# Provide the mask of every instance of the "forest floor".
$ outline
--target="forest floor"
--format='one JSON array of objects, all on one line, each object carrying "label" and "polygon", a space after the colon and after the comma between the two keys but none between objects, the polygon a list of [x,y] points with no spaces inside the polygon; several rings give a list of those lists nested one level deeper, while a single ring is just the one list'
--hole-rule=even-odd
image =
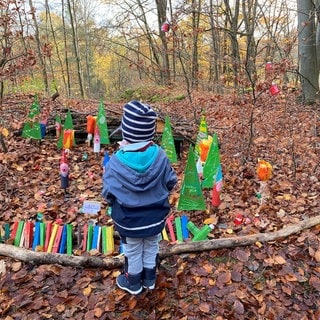
[{"label": "forest floor", "polygon": [[[255,319],[278,320],[283,319],[320,320],[320,224],[292,235],[270,242],[258,242],[251,245],[172,255],[161,260],[155,290],[132,296],[115,287],[115,279],[121,269],[78,268],[56,264],[37,264],[15,260],[0,254],[0,318],[5,320],[18,319],[28,320],[47,319],[174,319],[184,320],[205,319]],[[178,185],[172,197],[172,213],[176,216],[184,214],[200,227],[207,218],[215,221],[216,226],[209,239],[236,238],[240,236],[273,232],[320,214],[320,106],[305,106],[297,102],[295,94],[283,93],[277,96],[261,95],[254,105],[248,96],[217,96],[195,92],[193,99],[199,110],[195,110],[185,101],[152,104],[160,112],[189,123],[188,134],[195,138],[199,124],[193,119],[200,116],[200,108],[205,111],[209,132],[218,134],[223,175],[223,187],[220,195],[221,203],[218,209],[211,207],[211,190],[203,190],[208,211],[180,211],[176,209],[190,142],[184,141],[179,162],[173,165],[179,177]],[[102,209],[96,219],[101,224],[110,224],[110,218],[106,213],[106,203],[101,199],[103,147],[97,155],[86,143],[79,143],[71,149],[69,156],[70,186],[66,197],[60,186],[59,165],[61,154],[54,135],[49,134],[41,141],[24,139],[18,134],[27,118],[33,96],[18,95],[5,98],[0,113],[0,126],[9,129],[9,136],[4,139],[8,150],[6,154],[0,148],[0,223],[2,228],[6,222],[12,225],[14,221],[35,220],[38,212],[42,212],[46,221],[61,218],[64,223],[72,223],[75,229],[87,222],[91,217],[80,212],[84,199],[101,201]],[[40,99],[41,109],[46,111],[54,129],[54,116],[64,106],[83,113],[97,113],[98,101],[64,100],[57,99],[53,102],[48,99]],[[258,159],[264,159],[273,165],[273,175],[267,183],[268,195],[261,200],[257,195],[259,184],[256,172]],[[104,255],[96,252],[84,252],[75,247],[75,255]],[[124,104],[111,104],[119,116]],[[241,224],[234,224],[238,213],[245,217]],[[118,144],[114,143],[106,147],[110,155]],[[116,239],[114,256],[118,255],[118,244]],[[161,241],[160,246],[171,246],[165,241]]]}]

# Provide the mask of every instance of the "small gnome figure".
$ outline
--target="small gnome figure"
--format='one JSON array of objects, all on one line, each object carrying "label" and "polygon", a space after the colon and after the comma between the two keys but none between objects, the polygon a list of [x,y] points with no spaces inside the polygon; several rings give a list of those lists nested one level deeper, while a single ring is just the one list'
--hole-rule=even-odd
[{"label": "small gnome figure", "polygon": [[100,151],[101,146],[100,139],[100,131],[98,126],[95,127],[95,128],[93,140],[94,144],[93,145],[93,149],[94,153],[99,153]]},{"label": "small gnome figure", "polygon": [[65,150],[63,150],[60,162],[60,171],[61,187],[64,191],[65,195],[66,194],[66,190],[69,186],[69,168],[67,159],[67,155]]}]

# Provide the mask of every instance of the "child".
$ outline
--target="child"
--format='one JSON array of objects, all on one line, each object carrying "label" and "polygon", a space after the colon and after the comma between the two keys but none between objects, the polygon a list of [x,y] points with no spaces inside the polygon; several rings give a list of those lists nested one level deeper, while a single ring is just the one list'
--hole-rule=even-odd
[{"label": "child", "polygon": [[137,101],[131,101],[125,105],[121,124],[121,128],[123,140],[120,144],[120,149],[111,157],[105,168],[105,172],[103,176],[103,188],[102,195],[112,208],[112,217],[116,229],[119,233],[122,241],[125,258],[124,273],[117,277],[116,282],[118,287],[132,294],[139,294],[143,288],[154,289],[156,280],[156,262],[159,250],[160,234],[164,227],[166,218],[170,210],[170,205],[168,199],[169,193],[177,182],[177,177],[163,149],[152,142],[154,136],[157,115],[150,106]]}]

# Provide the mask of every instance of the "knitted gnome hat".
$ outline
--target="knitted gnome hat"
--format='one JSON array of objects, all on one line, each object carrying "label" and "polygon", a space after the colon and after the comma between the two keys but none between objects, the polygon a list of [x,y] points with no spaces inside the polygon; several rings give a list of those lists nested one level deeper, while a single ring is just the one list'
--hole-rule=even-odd
[{"label": "knitted gnome hat", "polygon": [[123,115],[121,125],[122,135],[123,139],[131,143],[141,142],[145,141],[149,141],[153,139],[154,135],[157,115],[150,106],[134,100],[126,104],[124,107]]}]

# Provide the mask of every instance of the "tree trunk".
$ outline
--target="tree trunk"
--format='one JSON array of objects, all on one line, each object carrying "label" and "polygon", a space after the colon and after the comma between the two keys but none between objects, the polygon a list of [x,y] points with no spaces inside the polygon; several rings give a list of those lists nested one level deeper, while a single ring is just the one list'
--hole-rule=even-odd
[{"label": "tree trunk", "polygon": [[68,97],[70,97],[71,93],[71,77],[69,64],[68,51],[69,48],[68,47],[67,35],[66,34],[67,32],[65,18],[65,4],[64,0],[62,0],[62,16],[63,30],[64,48],[64,58],[66,67],[67,81],[66,92]]},{"label": "tree trunk", "polygon": [[209,15],[211,32],[212,52],[210,58],[210,65],[209,84],[211,83],[213,84],[209,88],[215,92],[220,94],[223,93],[222,87],[219,80],[221,71],[221,65],[217,58],[221,56],[221,35],[217,26],[218,22],[214,18],[213,4],[213,0],[210,0],[210,4]]},{"label": "tree trunk", "polygon": [[245,64],[246,70],[250,79],[251,83],[256,83],[256,43],[254,35],[256,24],[256,18],[257,20],[256,13],[258,4],[258,0],[243,0],[242,5],[242,10],[243,14],[246,33],[246,59]]},{"label": "tree trunk", "polygon": [[[51,14],[49,6],[48,0],[45,1],[46,13],[47,17],[48,15],[49,26],[51,33],[51,34],[53,41],[54,47],[59,64],[60,70],[61,70],[59,74],[60,75],[64,85],[64,88],[67,88],[66,79],[64,68],[58,44],[56,37],[55,31],[53,27]],[[53,71],[53,76],[54,74],[54,69]],[[57,89],[56,87],[56,91],[58,91]],[[68,93],[67,89],[66,92]]]},{"label": "tree trunk", "polygon": [[316,12],[317,20],[316,18],[317,23],[316,34],[316,43],[317,61],[318,71],[320,74],[320,0],[315,0]]},{"label": "tree trunk", "polygon": [[192,51],[191,72],[191,79],[192,89],[196,89],[198,88],[199,80],[199,67],[198,48],[199,30],[200,22],[201,4],[201,0],[192,0],[192,9],[193,7],[192,14]]},{"label": "tree trunk", "polygon": [[315,9],[312,0],[297,0],[298,14],[298,39],[299,41],[298,48],[300,63],[300,72],[303,96],[304,100],[308,103],[313,103],[320,98],[319,91],[319,66],[317,63],[316,36],[315,17]]},{"label": "tree trunk", "polygon": [[162,73],[161,77],[163,84],[166,84],[170,82],[170,68],[168,52],[168,45],[167,40],[166,33],[161,30],[161,27],[163,23],[167,21],[166,13],[167,5],[167,0],[156,0],[156,2],[158,18],[159,34],[162,46],[161,55],[162,53],[162,60],[163,60],[162,64],[161,73]]},{"label": "tree trunk", "polygon": [[[159,256],[162,258],[178,254],[194,252],[210,251],[225,248],[231,248],[241,246],[246,246],[251,245],[257,242],[264,243],[271,241],[279,240],[300,232],[305,229],[311,228],[320,224],[320,216],[316,216],[299,222],[298,223],[289,225],[279,230],[274,232],[253,234],[245,236],[235,236],[231,238],[226,238],[202,241],[194,242],[186,242],[179,244],[169,244],[165,247],[161,246]],[[6,244],[0,244],[0,255],[10,257],[19,260],[36,264],[58,264],[76,267],[105,268],[109,269],[121,267],[124,262],[124,256],[121,255],[113,257],[97,256],[72,256],[64,254],[49,253],[43,252],[37,252],[21,248]]]},{"label": "tree trunk", "polygon": [[[167,64],[171,66],[171,71],[170,75],[171,77],[171,81],[174,83],[176,80],[177,72],[176,68],[177,64],[177,55],[175,50],[172,50],[171,59],[171,63]],[[169,2],[170,18],[171,24],[171,28],[176,28],[175,23],[176,23],[175,18],[172,12],[173,12],[172,4],[172,0],[168,0]],[[176,48],[178,41],[177,37],[175,32],[172,32],[172,38],[171,36],[172,42],[172,48]]]},{"label": "tree trunk", "polygon": [[[226,7],[227,14],[226,21],[228,21],[230,25],[229,34],[230,39],[231,43],[231,55],[233,71],[233,83],[236,89],[238,86],[238,82],[239,68],[240,60],[239,45],[237,37],[238,33],[238,22],[240,10],[239,0],[238,1],[237,0],[233,11],[231,8],[228,0],[224,0],[224,3]],[[228,75],[230,74],[230,72],[228,65],[224,73]],[[228,50],[227,49],[225,55],[227,55]],[[234,11],[234,14],[231,12]],[[226,28],[227,30],[227,25]]]},{"label": "tree trunk", "polygon": [[29,4],[31,9],[31,14],[34,24],[35,32],[35,36],[37,48],[38,58],[40,63],[43,79],[46,93],[50,93],[49,92],[48,75],[47,74],[46,67],[44,59],[41,48],[41,44],[39,32],[38,24],[37,20],[35,16],[35,8],[34,8],[32,0],[29,0]]},{"label": "tree trunk", "polygon": [[73,48],[75,56],[76,62],[78,81],[81,98],[84,98],[85,95],[84,92],[83,84],[81,67],[80,56],[78,44],[77,33],[77,25],[75,19],[75,15],[74,4],[73,0],[67,0],[68,9],[69,13],[70,21],[71,25],[72,37]]}]

